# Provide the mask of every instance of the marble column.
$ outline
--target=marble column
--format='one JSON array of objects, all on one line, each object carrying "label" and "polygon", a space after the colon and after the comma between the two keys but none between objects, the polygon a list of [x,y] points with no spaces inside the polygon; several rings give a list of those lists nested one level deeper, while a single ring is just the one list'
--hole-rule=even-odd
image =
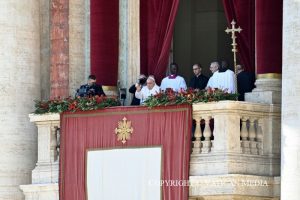
[{"label": "marble column", "polygon": [[40,83],[41,87],[41,99],[45,100],[50,98],[50,93],[50,43],[50,1],[48,0],[40,0],[40,30],[40,53],[41,79]]},{"label": "marble column", "polygon": [[[140,25],[139,26],[140,20],[140,0],[123,0],[119,2],[119,34],[119,59],[118,78],[121,88],[127,88],[127,93],[130,86],[135,83],[140,73],[140,33],[139,29]],[[131,100],[131,94],[127,94],[126,105],[130,104]]]},{"label": "marble column", "polygon": [[272,104],[270,103],[280,104],[281,100],[281,87],[282,49],[282,0],[266,0],[262,1],[260,0],[256,0],[255,5],[255,21],[256,37],[255,41],[256,51],[256,67],[257,79],[255,84],[256,88],[252,92],[245,95],[246,101]]},{"label": "marble column", "polygon": [[68,17],[69,19],[69,0],[51,0],[50,3],[51,14],[50,21],[50,39],[51,43],[50,56],[51,69],[50,70],[50,98],[65,97],[69,97],[69,22]]},{"label": "marble column", "polygon": [[80,85],[87,83],[88,76],[90,75],[90,0],[72,0],[69,4],[69,95],[74,96],[76,89],[78,89]]},{"label": "marble column", "polygon": [[300,184],[300,108],[299,104],[300,100],[300,80],[298,75],[300,62],[300,11],[300,0],[284,0],[283,13],[283,52],[282,89],[282,116],[281,149],[281,200],[300,200],[300,192],[299,188]]},{"label": "marble column", "polygon": [[33,100],[40,99],[40,34],[39,1],[35,0],[18,1],[14,0],[0,1],[0,60],[0,100],[1,104],[0,109],[0,166],[0,199],[18,200],[22,200],[24,197],[19,187],[20,184],[28,184],[31,180],[31,171],[34,167],[36,162],[37,142],[36,128],[28,121],[28,114],[34,110],[34,104]]}]

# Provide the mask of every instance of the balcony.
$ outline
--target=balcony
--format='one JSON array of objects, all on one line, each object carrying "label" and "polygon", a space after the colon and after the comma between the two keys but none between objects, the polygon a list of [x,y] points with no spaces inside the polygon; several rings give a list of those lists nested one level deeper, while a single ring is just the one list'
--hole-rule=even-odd
[{"label": "balcony", "polygon": [[[193,118],[195,122],[195,139],[192,150],[190,164],[190,196],[205,199],[247,199],[246,197],[257,199],[271,199],[279,197],[280,185],[280,126],[281,122],[280,107],[272,104],[261,104],[245,102],[229,101],[223,101],[219,102],[193,104]],[[222,197],[217,198],[220,194]]]},{"label": "balcony", "polygon": [[[279,198],[280,184],[280,128],[281,121],[280,108],[278,105],[231,101],[220,101],[222,102],[200,103],[193,105],[194,133],[195,140],[192,146],[190,164],[190,191],[189,195],[191,200],[206,199],[275,199]],[[38,115],[32,114],[29,116],[31,122],[35,123],[38,128],[38,160],[35,168],[32,172],[32,185],[26,185],[20,186],[24,193],[27,200],[35,200],[39,199],[48,200],[58,200],[58,178],[59,136],[60,118],[59,114],[50,114]]]}]

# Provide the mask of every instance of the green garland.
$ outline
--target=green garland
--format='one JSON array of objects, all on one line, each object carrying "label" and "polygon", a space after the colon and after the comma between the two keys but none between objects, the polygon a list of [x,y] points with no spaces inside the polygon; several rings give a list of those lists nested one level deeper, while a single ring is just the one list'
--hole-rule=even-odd
[{"label": "green garland", "polygon": [[209,88],[206,90],[202,90],[198,91],[198,90],[189,89],[186,91],[174,92],[173,90],[169,90],[161,92],[155,95],[151,96],[144,101],[144,105],[149,107],[151,108],[157,106],[177,105],[184,104],[191,104],[201,102],[208,102],[226,100],[236,100],[238,96],[238,94],[231,94],[226,91],[224,91],[217,89],[213,89]]},{"label": "green garland", "polygon": [[[208,102],[226,100],[236,100],[239,94],[231,94],[221,90],[208,88],[207,90],[201,90],[201,91],[189,89],[186,91],[175,92],[171,90],[164,91],[152,96],[145,100],[144,105],[151,108],[157,106],[177,105],[184,104],[191,104],[201,102]],[[60,99],[56,99],[44,101],[35,101],[35,114],[54,113],[60,113],[66,111],[72,112],[79,111],[94,110],[121,105],[116,97],[95,96],[93,97],[83,97]]]},{"label": "green garland", "polygon": [[118,106],[120,105],[120,103],[116,97],[95,96],[93,97],[78,97],[76,98],[56,99],[44,101],[35,101],[35,109],[34,113],[36,114],[53,113],[60,113],[66,111],[74,112],[77,111],[93,110],[102,109],[107,107]]}]

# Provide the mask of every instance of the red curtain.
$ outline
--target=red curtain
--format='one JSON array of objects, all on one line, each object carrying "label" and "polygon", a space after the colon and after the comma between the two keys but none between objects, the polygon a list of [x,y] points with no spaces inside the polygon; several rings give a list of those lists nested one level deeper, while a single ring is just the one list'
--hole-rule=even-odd
[{"label": "red curtain", "polygon": [[[118,107],[97,111],[92,111],[76,113],[65,113],[61,115],[61,138],[60,161],[60,200],[86,200],[85,179],[85,150],[88,148],[104,148],[144,146],[152,146],[163,145],[163,161],[162,180],[188,180],[190,148],[191,120],[191,106],[185,105],[183,106],[174,106],[151,109],[144,107]],[[121,141],[117,141],[114,131],[117,126],[118,121],[122,120],[125,116],[130,122],[131,120],[134,131],[130,139],[123,146]],[[188,200],[188,187],[176,186],[168,186],[164,183],[163,188],[163,200]]]},{"label": "red curtain", "polygon": [[178,8],[179,0],[140,0],[140,32],[141,72],[142,73],[150,75],[154,75],[159,84],[165,74],[167,68],[169,55],[173,33],[176,13]]},{"label": "red curtain", "polygon": [[246,70],[251,72],[255,72],[255,0],[223,0],[224,9],[228,23],[228,26],[231,27],[231,23],[233,19],[238,23],[236,24],[244,30],[237,34],[238,52],[239,50],[238,55],[240,59],[241,64],[243,64]]},{"label": "red curtain", "polygon": [[280,73],[281,75],[282,69],[282,30],[283,0],[256,0],[256,42],[257,64],[257,74],[272,73]]},{"label": "red curtain", "polygon": [[91,0],[90,5],[90,29],[91,39],[90,37],[91,50],[90,54],[91,58],[91,73],[97,76],[97,82],[103,85],[110,85],[114,86],[117,84],[118,74],[118,62],[119,28],[119,0]]}]

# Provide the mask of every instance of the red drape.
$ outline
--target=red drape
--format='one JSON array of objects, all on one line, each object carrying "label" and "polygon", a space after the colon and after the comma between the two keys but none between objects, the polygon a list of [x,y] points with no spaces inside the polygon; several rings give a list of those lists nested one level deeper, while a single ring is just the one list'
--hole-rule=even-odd
[{"label": "red drape", "polygon": [[[65,113],[61,115],[61,138],[60,161],[60,200],[86,200],[85,181],[85,150],[88,148],[104,148],[146,146],[153,146],[162,145],[163,149],[163,165],[162,180],[188,180],[190,147],[191,121],[191,106],[183,105],[185,106],[174,106],[151,109],[144,107],[118,107],[97,111],[93,111],[77,113]],[[123,146],[120,140],[118,142],[114,131],[117,126],[118,121],[122,120],[125,116],[131,122],[134,131],[130,139]],[[176,186],[168,186],[164,183],[163,188],[163,200],[188,200],[188,187]]]},{"label": "red drape", "polygon": [[241,64],[243,64],[246,70],[251,72],[255,72],[255,0],[223,0],[224,9],[228,23],[228,26],[231,27],[231,23],[233,19],[238,23],[236,24],[243,29],[241,33],[237,33],[238,53],[240,60]]},{"label": "red drape", "polygon": [[119,34],[119,0],[91,0],[90,5],[90,32],[91,36],[90,41],[91,47],[90,45],[91,50],[90,54],[91,58],[91,73],[97,76],[97,82],[104,85],[110,85],[114,86],[117,84],[118,74],[118,56]]},{"label": "red drape", "polygon": [[140,0],[140,35],[141,69],[141,73],[150,75],[154,75],[159,84],[165,74],[167,68],[170,49],[173,34],[175,19],[178,7],[179,0]]},{"label": "red drape", "polygon": [[257,74],[272,73],[281,73],[282,69],[282,22],[283,4],[283,0],[256,0],[256,38],[257,70]]}]

